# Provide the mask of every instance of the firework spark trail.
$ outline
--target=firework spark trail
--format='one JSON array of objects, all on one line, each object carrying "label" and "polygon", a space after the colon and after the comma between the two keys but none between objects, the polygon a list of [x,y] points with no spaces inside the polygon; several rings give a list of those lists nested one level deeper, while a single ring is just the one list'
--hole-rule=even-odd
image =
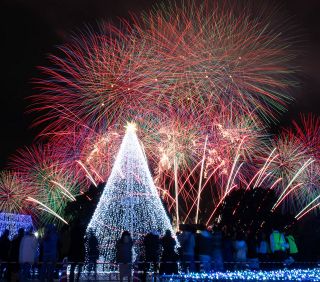
[{"label": "firework spark trail", "polygon": [[35,199],[31,197],[27,197],[26,201],[29,201],[37,204],[43,207],[45,211],[51,214],[63,222],[63,223],[67,224],[69,223],[65,220],[55,212],[47,206],[41,202],[36,199]]},{"label": "firework spark trail", "polygon": [[[140,33],[149,37],[150,43],[157,39],[158,52],[169,57],[171,61],[167,60],[166,64],[170,63],[180,67],[177,73],[173,71],[173,75],[188,74],[185,81],[180,81],[180,87],[193,81],[194,85],[203,89],[207,86],[218,89],[220,94],[228,95],[226,88],[231,90],[232,95],[239,98],[242,102],[246,103],[246,95],[253,94],[253,100],[257,99],[254,95],[258,93],[267,97],[266,102],[273,99],[278,102],[285,97],[274,97],[279,93],[270,89],[285,86],[271,75],[271,70],[283,74],[286,68],[290,72],[289,68],[285,67],[285,58],[276,58],[280,53],[285,54],[288,45],[276,44],[279,39],[277,35],[270,34],[269,27],[258,21],[250,20],[246,15],[236,16],[228,9],[224,10],[217,6],[213,10],[207,11],[208,4],[195,8],[185,7],[181,9],[174,7],[166,11],[158,10],[145,16],[145,20],[140,29]],[[278,63],[276,65],[268,64],[264,73],[261,64],[265,64],[273,59]],[[250,62],[250,51],[255,59]],[[254,62],[259,65],[248,67]],[[244,67],[242,74],[237,71]],[[261,71],[260,75],[254,71]],[[281,46],[285,47],[280,52]],[[251,76],[254,81],[249,81]],[[139,27],[139,19],[136,23]],[[258,51],[254,48],[262,48]],[[260,102],[260,108],[264,106]],[[240,54],[237,57],[237,50]],[[251,75],[241,75],[250,73]]]},{"label": "firework spark trail", "polygon": [[320,198],[320,195],[318,195],[318,196],[314,198],[311,202],[306,205],[300,212],[296,214],[295,218],[299,218],[301,214],[315,202]]},{"label": "firework spark trail", "polygon": [[[211,178],[216,172],[219,168],[219,166],[216,167],[216,168],[207,179],[205,183],[203,184],[201,188],[200,193],[200,195],[208,183],[211,179]],[[198,197],[197,198],[193,200],[193,204],[192,205],[189,209],[187,214],[185,218],[185,220],[186,222],[188,218],[193,209],[194,206],[196,206]]]},{"label": "firework spark trail", "polygon": [[313,210],[319,207],[320,205],[320,203],[319,203],[315,205],[310,208],[303,213],[298,217],[294,217],[298,220],[299,220],[307,214]]},{"label": "firework spark trail", "polygon": [[[296,204],[295,213],[296,211],[296,218],[298,217],[311,206],[316,203],[319,198],[320,192],[319,188],[320,178],[320,169],[319,160],[316,160],[311,164],[298,176],[297,181],[302,183],[302,187],[297,194],[295,202]],[[310,210],[313,210],[315,214],[320,210],[314,208]]]},{"label": "firework spark trail", "polygon": [[301,142],[295,135],[292,131],[290,133],[282,131],[278,137],[272,141],[272,146],[276,148],[276,152],[278,157],[273,160],[268,167],[268,172],[270,171],[276,177],[282,177],[285,181],[289,182],[293,177],[307,158],[307,151],[305,146]]},{"label": "firework spark trail", "polygon": [[63,194],[68,197],[71,201],[75,201],[76,199],[62,184],[57,182],[58,181],[51,180],[52,183],[56,185],[60,188],[61,188]]},{"label": "firework spark trail", "polygon": [[195,220],[195,224],[199,223],[198,222],[199,212],[200,200],[202,188],[201,189],[202,183],[203,173],[205,157],[206,148],[207,144],[208,136],[206,136],[205,142],[204,144],[203,155],[201,163],[201,167],[200,174],[199,184],[197,200],[197,207]]},{"label": "firework spark trail", "polygon": [[47,78],[36,82],[41,93],[32,97],[34,111],[47,112],[36,122],[51,121],[46,131],[68,126],[74,116],[92,128],[103,126],[107,127],[114,122],[129,120],[145,112],[152,113],[156,116],[173,111],[177,108],[201,111],[208,103],[218,105],[223,101],[233,101],[234,106],[246,110],[256,110],[264,117],[275,118],[276,112],[282,110],[288,98],[282,94],[291,84],[289,76],[295,70],[289,65],[293,54],[290,50],[289,39],[283,38],[269,26],[269,18],[260,16],[252,18],[247,8],[239,15],[234,7],[214,5],[208,10],[209,5],[200,5],[196,10],[193,3],[189,1],[183,9],[173,5],[165,11],[161,8],[155,12],[135,17],[132,27],[127,22],[123,25],[124,31],[109,24],[104,26],[100,33],[87,32],[77,37],[73,37],[73,41],[60,47],[60,55],[52,55],[50,59],[53,67],[43,67],[42,70]]},{"label": "firework spark trail", "polygon": [[[212,201],[217,204],[210,220],[219,206],[235,187],[270,185],[280,196],[276,205],[299,199],[299,210],[310,208],[308,204],[319,195],[314,192],[307,196],[307,185],[311,163],[300,170],[309,158],[319,159],[319,135],[320,121],[313,116],[303,117],[301,123],[294,123],[294,128],[282,134],[269,144],[266,123],[276,119],[291,98],[284,93],[294,84],[291,77],[296,70],[291,63],[295,53],[291,44],[290,30],[285,31],[282,23],[281,32],[275,32],[277,25],[272,24],[274,10],[255,13],[239,4],[231,5],[208,1],[198,7],[191,1],[186,1],[182,7],[169,3],[166,8],[159,6],[154,10],[133,17],[131,22],[122,20],[122,27],[118,28],[110,24],[104,24],[99,32],[87,30],[73,38],[69,43],[60,46],[59,53],[50,56],[50,66],[40,68],[44,78],[35,81],[39,92],[31,97],[31,111],[42,113],[33,125],[46,124],[45,130],[41,134],[49,139],[54,149],[52,160],[37,167],[36,162],[43,163],[44,156],[31,156],[31,161],[21,159],[14,164],[16,168],[20,165],[36,187],[45,184],[45,189],[58,193],[65,202],[73,199],[79,188],[71,185],[70,181],[88,185],[89,181],[96,186],[108,178],[122,135],[120,129],[124,122],[135,120],[140,128],[139,136],[144,146],[145,154],[154,172],[155,181],[171,208],[175,207],[177,220],[180,221],[179,211],[189,216],[196,204],[196,222],[199,218],[201,194],[208,183],[215,183],[211,187]],[[59,213],[63,207],[54,196],[53,203],[58,205],[52,211]],[[275,148],[263,163],[258,163],[269,148]]]},{"label": "firework spark trail", "polygon": [[34,213],[34,207],[26,202],[26,198],[31,195],[35,197],[38,193],[22,176],[22,175],[16,172],[6,171],[0,171],[0,210],[4,212],[13,213],[24,213],[34,215],[35,218],[36,216]]},{"label": "firework spark trail", "polygon": [[[35,145],[24,149],[20,149],[12,159],[11,164],[23,177],[28,185],[38,193],[35,196],[29,195],[35,201],[42,202],[40,203],[48,208],[43,211],[48,211],[43,216],[39,217],[42,222],[49,222],[57,218],[63,217],[67,203],[75,200],[75,196],[79,191],[79,186],[72,171],[70,172],[66,170],[61,163],[57,160],[52,147],[49,145]],[[54,218],[53,218],[49,215],[54,215]]]},{"label": "firework spark trail", "polygon": [[228,180],[224,196],[221,199],[209,217],[206,223],[207,226],[208,224],[215,213],[223,201],[227,196],[233,188],[237,187],[237,185],[233,185],[234,180],[240,169],[243,164],[244,163],[241,163],[234,174],[233,173],[239,158],[240,157],[239,152],[245,138],[244,138],[237,148],[237,153],[234,161],[231,170]]},{"label": "firework spark trail", "polygon": [[81,161],[77,160],[76,162],[81,166],[86,173],[86,175],[88,178],[92,183],[92,185],[93,183],[96,188],[97,186],[97,184],[92,176],[88,170],[85,166]]},{"label": "firework spark trail", "polygon": [[[263,166],[261,170],[259,170],[258,175],[257,173],[258,177],[253,187],[255,187],[259,186],[260,180],[263,174],[265,173],[269,166],[274,160],[274,159],[278,157],[278,155],[275,155],[275,156],[271,158],[271,157],[276,150],[276,148],[274,148],[269,155]],[[267,175],[270,175],[270,173],[267,173]],[[255,177],[252,179],[253,180]],[[249,185],[248,186],[249,188]]]},{"label": "firework spark trail", "polygon": [[54,148],[54,152],[55,158],[59,160],[66,169],[74,172],[78,181],[85,187],[92,183],[96,186],[100,183],[105,182],[109,175],[114,159],[121,137],[115,128],[102,129],[98,131],[96,131],[89,129],[84,125],[79,125],[79,126],[67,129],[62,132],[57,132],[50,137],[50,142]]},{"label": "firework spark trail", "polygon": [[320,155],[320,119],[319,117],[312,114],[308,114],[306,115],[300,114],[300,120],[296,121],[293,121],[293,130],[295,133],[298,139],[302,141],[306,148],[308,148],[308,153],[315,156],[316,159],[319,159]]},{"label": "firework spark trail", "polygon": [[287,190],[289,189],[292,184],[296,179],[308,166],[314,162],[314,160],[312,159],[308,159],[301,167],[292,178],[289,182],[288,184],[285,188],[272,208],[272,211],[274,211],[280,204],[284,199],[285,198],[284,195],[286,195]]}]

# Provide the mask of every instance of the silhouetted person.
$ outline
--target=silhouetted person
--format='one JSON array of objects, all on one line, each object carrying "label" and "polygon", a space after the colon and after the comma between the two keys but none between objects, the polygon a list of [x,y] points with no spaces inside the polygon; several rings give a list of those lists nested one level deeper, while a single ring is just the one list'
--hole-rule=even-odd
[{"label": "silhouetted person", "polygon": [[30,277],[30,272],[31,268],[35,262],[36,261],[38,245],[38,241],[34,234],[32,233],[34,228],[30,227],[27,231],[25,235],[23,237],[20,244],[19,252],[20,274],[20,282],[28,281]]},{"label": "silhouetted person", "polygon": [[22,228],[21,227],[18,231],[18,233],[13,239],[11,243],[10,259],[11,265],[10,263],[9,270],[10,280],[12,280],[16,281],[18,277],[19,269],[19,254],[20,244],[22,239],[24,235],[24,229]]},{"label": "silhouetted person", "polygon": [[259,242],[258,243],[257,253],[258,255],[259,260],[262,264],[261,263],[261,267],[265,268],[268,265],[264,263],[267,262],[269,258],[269,254],[270,250],[269,241],[268,243],[267,237],[265,233],[261,233]]},{"label": "silhouetted person", "polygon": [[198,248],[198,252],[199,260],[201,264],[204,271],[207,272],[210,270],[211,266],[212,243],[212,237],[211,233],[207,230],[203,228],[198,236],[197,240]]},{"label": "silhouetted person", "polygon": [[7,229],[6,228],[0,238],[0,261],[1,265],[0,266],[0,280],[4,274],[5,277],[6,275],[7,274],[3,271],[6,270],[7,270],[8,266],[9,256],[10,245],[9,234],[9,230]]},{"label": "silhouetted person", "polygon": [[222,237],[222,233],[218,228],[214,228],[213,230],[212,241],[212,264],[213,270],[218,271],[223,271],[223,249],[222,251],[223,244]]},{"label": "silhouetted person", "polygon": [[226,234],[223,239],[223,258],[225,263],[225,267],[227,270],[231,270],[233,268],[233,264],[232,262],[234,261],[233,252],[233,246],[232,237],[230,233],[226,233]]},{"label": "silhouetted person", "polygon": [[145,259],[145,251],[144,240],[145,236],[141,236],[135,246],[136,256],[135,261],[133,267],[134,268],[133,273],[133,281],[135,282],[137,281],[142,282],[146,282],[147,278],[147,271],[148,266]]},{"label": "silhouetted person", "polygon": [[286,241],[283,233],[276,229],[273,229],[272,233],[270,235],[270,247],[275,264],[275,267],[279,266],[278,267],[283,265],[283,261],[285,260],[286,256],[287,243]]},{"label": "silhouetted person", "polygon": [[62,229],[59,238],[59,254],[61,262],[64,258],[68,258],[70,253],[71,237],[71,230],[69,225],[65,225]]},{"label": "silhouetted person", "polygon": [[57,259],[58,259],[58,234],[57,234],[55,226],[51,224],[50,224],[46,226],[45,233],[42,242],[42,263],[40,273],[40,277],[41,281],[45,281],[52,282],[54,277],[54,271]]},{"label": "silhouetted person", "polygon": [[132,262],[132,253],[133,241],[129,232],[128,231],[124,231],[121,236],[121,238],[117,241],[116,246],[116,260],[119,265],[120,279],[121,282],[123,281],[124,277],[127,277],[129,282],[131,280]]},{"label": "silhouetted person", "polygon": [[90,228],[87,240],[88,254],[88,269],[89,275],[90,277],[92,270],[94,273],[94,277],[96,281],[97,278],[97,261],[99,257],[99,247],[98,240],[94,233],[92,229]]},{"label": "silhouetted person", "polygon": [[287,232],[286,234],[285,232],[285,237],[287,244],[287,254],[289,255],[287,259],[285,261],[285,265],[288,266],[292,265],[297,257],[298,253],[298,248],[294,237],[291,233]]},{"label": "silhouetted person", "polygon": [[238,232],[236,239],[234,242],[234,258],[236,263],[237,261],[236,267],[239,268],[244,268],[247,260],[247,246],[243,232]]},{"label": "silhouetted person", "polygon": [[81,274],[85,258],[85,244],[84,237],[85,233],[83,228],[80,223],[76,223],[71,229],[71,234],[70,253],[69,258],[71,263],[69,281],[72,282],[74,281],[74,276],[75,268],[78,267],[78,271],[76,279],[76,281],[79,281]]},{"label": "silhouetted person", "polygon": [[181,246],[180,251],[181,255],[182,265],[183,272],[187,272],[189,269],[190,273],[195,271],[195,237],[191,229],[187,227],[185,227],[185,229],[181,234],[180,233],[178,238]]},{"label": "silhouetted person", "polygon": [[247,255],[248,260],[248,264],[251,269],[258,269],[259,267],[259,262],[257,250],[258,248],[258,240],[256,235],[252,233],[249,233],[249,235],[247,239],[248,252]]},{"label": "silhouetted person", "polygon": [[161,243],[163,251],[162,252],[160,270],[160,274],[177,274],[178,272],[177,259],[178,255],[176,254],[175,249],[176,242],[174,238],[172,237],[171,232],[170,230],[166,230],[166,231],[165,235],[161,238]]},{"label": "silhouetted person", "polygon": [[156,231],[152,231],[152,232],[147,234],[144,239],[143,244],[144,242],[145,252],[145,262],[146,260],[145,269],[145,274],[146,276],[146,271],[150,268],[150,264],[151,264],[152,270],[155,274],[156,273],[158,272],[158,266],[160,255],[160,249],[161,247],[160,238],[157,232]]}]

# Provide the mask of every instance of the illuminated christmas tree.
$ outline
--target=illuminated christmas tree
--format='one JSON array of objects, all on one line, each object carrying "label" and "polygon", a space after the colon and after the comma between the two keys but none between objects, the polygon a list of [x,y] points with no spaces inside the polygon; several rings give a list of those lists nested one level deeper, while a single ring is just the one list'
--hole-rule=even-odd
[{"label": "illuminated christmas tree", "polygon": [[[146,159],[138,140],[136,133],[136,129],[134,124],[128,124],[125,136],[121,145],[112,170],[99,202],[92,218],[88,226],[87,231],[91,228],[98,238],[100,249],[100,262],[115,262],[115,246],[116,242],[120,237],[122,232],[126,230],[130,232],[135,244],[135,249],[137,249],[138,240],[145,234],[153,230],[159,230],[163,235],[166,229],[172,230],[172,226],[160,199],[149,170]],[[102,270],[112,270],[107,264]]]}]

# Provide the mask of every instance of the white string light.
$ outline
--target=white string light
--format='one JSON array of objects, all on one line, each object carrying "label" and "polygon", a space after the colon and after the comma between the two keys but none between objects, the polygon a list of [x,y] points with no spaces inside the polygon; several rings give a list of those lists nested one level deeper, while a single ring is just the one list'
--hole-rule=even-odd
[{"label": "white string light", "polygon": [[[120,237],[122,232],[126,230],[130,232],[136,246],[138,240],[147,233],[156,230],[163,234],[168,228],[173,234],[173,230],[169,219],[166,213],[152,178],[145,158],[137,137],[135,124],[128,124],[125,136],[121,145],[112,170],[102,195],[91,220],[87,228],[87,233],[91,228],[98,239],[100,252],[99,262],[107,263],[114,262],[115,258],[115,248],[116,242]],[[109,264],[106,264],[104,268],[102,266],[100,270],[111,270]]]},{"label": "white string light", "polygon": [[26,230],[31,227],[33,227],[33,224],[32,219],[30,215],[18,214],[7,213],[1,212],[0,215],[0,234],[1,236],[5,229],[9,229],[9,238],[12,239],[17,234],[19,229],[22,228]]}]

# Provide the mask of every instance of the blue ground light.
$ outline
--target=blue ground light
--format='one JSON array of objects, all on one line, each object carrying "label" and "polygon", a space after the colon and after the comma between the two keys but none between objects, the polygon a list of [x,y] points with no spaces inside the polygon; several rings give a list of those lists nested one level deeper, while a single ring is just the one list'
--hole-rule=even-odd
[{"label": "blue ground light", "polygon": [[288,269],[268,271],[254,271],[248,270],[230,271],[224,272],[202,273],[195,273],[176,275],[164,275],[162,281],[183,281],[187,282],[196,281],[320,281],[320,268],[315,268],[313,269]]}]

